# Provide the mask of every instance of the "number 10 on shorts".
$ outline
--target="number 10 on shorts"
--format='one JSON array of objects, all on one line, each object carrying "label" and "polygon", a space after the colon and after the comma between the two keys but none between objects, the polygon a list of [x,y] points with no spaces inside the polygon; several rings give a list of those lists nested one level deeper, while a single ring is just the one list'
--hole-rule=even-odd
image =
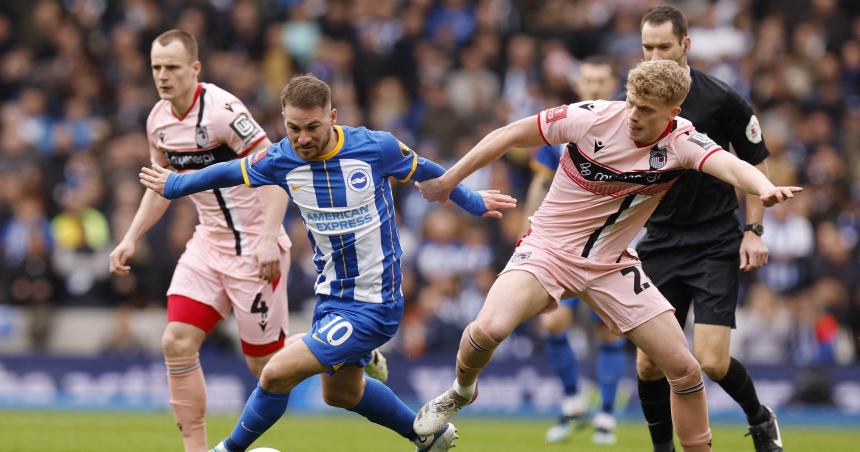
[{"label": "number 10 on shorts", "polygon": [[317,330],[317,332],[313,335],[316,339],[320,339],[318,335],[325,333],[325,338],[328,343],[333,346],[338,346],[344,343],[350,337],[353,332],[353,327],[347,320],[343,320],[342,316],[335,316],[327,323]]}]

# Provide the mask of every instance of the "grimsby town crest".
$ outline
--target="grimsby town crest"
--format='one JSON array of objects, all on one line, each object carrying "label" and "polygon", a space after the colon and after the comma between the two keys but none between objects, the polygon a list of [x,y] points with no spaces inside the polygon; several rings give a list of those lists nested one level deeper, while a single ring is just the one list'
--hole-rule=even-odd
[{"label": "grimsby town crest", "polygon": [[661,143],[651,148],[649,161],[650,169],[654,170],[658,170],[663,168],[667,163],[668,159],[667,155],[667,151],[665,145]]},{"label": "grimsby town crest", "polygon": [[209,142],[208,132],[207,131],[206,126],[196,126],[196,144],[198,148],[203,148],[208,146]]}]

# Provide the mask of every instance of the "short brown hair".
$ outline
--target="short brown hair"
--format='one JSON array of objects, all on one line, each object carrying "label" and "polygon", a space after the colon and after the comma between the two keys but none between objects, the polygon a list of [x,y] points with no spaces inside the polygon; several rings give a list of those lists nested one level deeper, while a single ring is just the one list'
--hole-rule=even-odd
[{"label": "short brown hair", "polygon": [[190,33],[177,29],[171,29],[161,34],[153,40],[153,44],[156,42],[165,47],[174,41],[179,41],[185,49],[192,62],[198,61],[198,47],[196,39]]},{"label": "short brown hair", "polygon": [[331,94],[330,87],[324,82],[312,74],[302,74],[294,77],[289,81],[282,91],[280,96],[282,108],[289,105],[303,109],[309,109],[317,107],[325,108],[330,106]]},{"label": "short brown hair", "polygon": [[596,54],[587,57],[582,63],[593,66],[608,66],[613,77],[615,77],[617,73],[616,65],[614,60],[608,56]]},{"label": "short brown hair", "polygon": [[689,92],[691,81],[689,74],[674,61],[668,60],[643,61],[629,72],[626,85],[627,89],[638,96],[667,105],[680,106]]},{"label": "short brown hair", "polygon": [[688,35],[688,27],[687,20],[683,12],[675,6],[667,5],[659,5],[649,9],[643,18],[640,24],[640,31],[647,22],[654,26],[658,26],[671,21],[673,34],[680,40]]}]

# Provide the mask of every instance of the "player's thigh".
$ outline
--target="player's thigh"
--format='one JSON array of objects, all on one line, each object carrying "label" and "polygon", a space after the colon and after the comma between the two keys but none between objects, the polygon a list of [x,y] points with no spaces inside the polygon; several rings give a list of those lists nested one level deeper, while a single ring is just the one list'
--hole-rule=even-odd
[{"label": "player's thigh", "polygon": [[670,311],[665,311],[627,332],[628,338],[658,366],[669,379],[676,379],[687,375],[698,365],[689,351],[686,339],[679,325]]},{"label": "player's thigh", "polygon": [[327,367],[323,366],[302,340],[292,342],[286,347],[275,353],[265,366],[260,377],[260,382],[263,388],[272,392],[284,393],[291,390],[302,381],[311,376],[319,374],[325,371]]},{"label": "player's thigh", "polygon": [[283,336],[287,333],[288,315],[286,279],[290,261],[281,262],[282,273],[278,279],[270,283],[259,278],[257,266],[252,257],[238,256],[232,260],[229,273],[225,273],[223,279],[224,287],[229,296],[237,323],[244,353],[250,356],[265,356],[272,353],[273,344],[282,343]]},{"label": "player's thigh", "polygon": [[500,342],[510,335],[516,327],[525,321],[552,306],[553,299],[534,274],[524,270],[511,270],[501,274],[493,284],[488,294],[485,302],[476,319],[477,323],[495,340]]},{"label": "player's thigh", "polygon": [[397,330],[403,313],[403,301],[380,303],[369,303],[323,295],[319,295],[314,313],[313,323],[309,332],[302,340],[322,364],[332,372],[336,372],[340,368],[351,365],[364,366],[370,361],[372,351],[384,344],[393,337]]},{"label": "player's thigh", "polygon": [[598,272],[591,271],[590,280],[582,297],[612,331],[619,333],[624,333],[632,329],[664,312],[671,312],[673,308],[644,273],[636,260],[631,259],[625,264],[620,264],[614,269],[603,269]]},{"label": "player's thigh", "polygon": [[540,323],[543,330],[551,334],[559,334],[566,331],[573,324],[574,318],[574,307],[576,303],[569,300],[578,300],[578,298],[570,298],[560,301],[558,309],[544,313],[539,316]]},{"label": "player's thigh", "polygon": [[[183,302],[189,300],[210,307],[215,310],[220,318],[227,318],[231,309],[229,299],[223,285],[219,268],[217,264],[219,258],[215,252],[207,248],[205,241],[196,237],[189,241],[175,268],[167,293],[168,297],[168,320],[188,323],[210,332],[214,324],[201,324],[201,320],[212,320],[205,316],[201,316],[196,307],[187,305]],[[171,296],[178,296],[175,300],[171,300]],[[173,301],[178,302],[172,305]]]},{"label": "player's thigh", "polygon": [[692,290],[693,307],[695,315],[695,324],[701,324],[723,326],[734,328],[739,288],[739,259],[736,252],[732,254],[703,259],[700,265],[701,271],[689,279],[688,284]]}]

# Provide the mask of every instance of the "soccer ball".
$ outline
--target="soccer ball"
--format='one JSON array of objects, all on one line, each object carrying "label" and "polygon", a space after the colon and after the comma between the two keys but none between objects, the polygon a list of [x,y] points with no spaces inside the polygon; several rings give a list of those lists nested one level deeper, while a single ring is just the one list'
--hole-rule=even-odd
[{"label": "soccer ball", "polygon": [[281,452],[273,448],[265,447],[261,447],[263,448],[256,448],[252,450],[248,451],[249,452]]}]

